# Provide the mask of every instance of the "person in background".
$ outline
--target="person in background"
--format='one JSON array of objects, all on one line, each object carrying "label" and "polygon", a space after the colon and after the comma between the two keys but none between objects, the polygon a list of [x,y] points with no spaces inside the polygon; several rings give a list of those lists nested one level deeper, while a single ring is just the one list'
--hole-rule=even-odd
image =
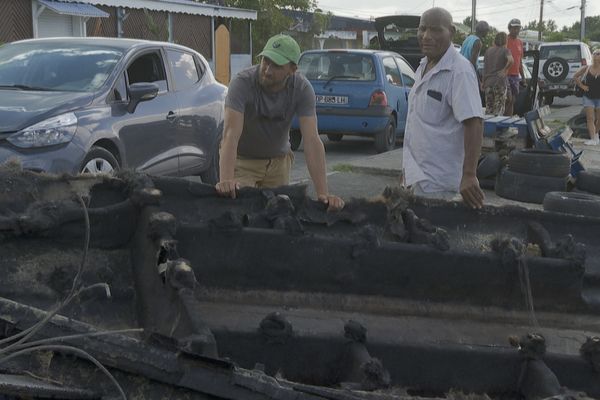
[{"label": "person in background", "polygon": [[486,50],[484,57],[483,82],[483,86],[485,94],[486,114],[503,115],[507,96],[507,72],[514,62],[510,51],[506,48],[507,38],[507,34],[503,32],[499,32],[494,39],[494,46]]},{"label": "person in background", "polygon": [[520,89],[521,77],[524,77],[522,64],[523,52],[523,43],[518,37],[521,28],[521,24],[520,20],[515,18],[510,21],[508,25],[509,33],[507,41],[507,47],[510,51],[514,62],[507,72],[508,92],[506,107],[504,115],[508,116],[512,116],[514,112],[514,108]]},{"label": "person in background", "polygon": [[315,93],[309,81],[296,70],[301,53],[299,45],[291,36],[279,34],[270,38],[260,54],[261,60],[260,65],[256,65],[240,72],[230,83],[225,103],[224,116],[224,129],[220,152],[220,182],[215,185],[219,195],[235,198],[237,190],[242,186],[265,188],[270,188],[288,184],[293,157],[289,141],[289,132],[293,117],[298,116],[303,141],[306,163],[319,201],[328,205],[328,210],[334,211],[344,208],[344,202],[340,197],[330,194],[328,190],[324,145],[318,136],[315,97]]},{"label": "person in background", "polygon": [[430,198],[453,199],[459,192],[467,205],[473,208],[481,208],[483,204],[484,194],[480,188],[476,173],[477,164],[481,149],[483,133],[483,116],[476,73],[472,65],[453,48],[452,41],[455,31],[450,13],[442,8],[433,8],[424,12],[420,20],[417,36],[421,50],[425,56],[416,71],[416,79],[408,97],[409,104],[403,150],[404,185],[410,188],[415,195]]},{"label": "person in background", "polygon": [[489,33],[490,29],[489,24],[485,21],[479,21],[476,25],[475,30],[475,34],[472,34],[466,37],[462,44],[460,52],[463,56],[467,58],[476,69],[477,67],[477,61],[480,54],[481,49],[483,46],[482,42]]},{"label": "person in background", "polygon": [[599,134],[600,128],[600,49],[595,49],[592,54],[593,60],[591,65],[582,67],[574,76],[575,83],[582,89],[584,93],[582,97],[583,105],[586,116],[587,126],[590,139],[583,143],[586,145],[596,145],[600,144]]}]

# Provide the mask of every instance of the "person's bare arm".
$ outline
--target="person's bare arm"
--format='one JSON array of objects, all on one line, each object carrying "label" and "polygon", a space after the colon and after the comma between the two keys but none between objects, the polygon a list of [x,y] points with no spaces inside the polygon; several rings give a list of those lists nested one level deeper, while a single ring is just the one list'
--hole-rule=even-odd
[{"label": "person's bare arm", "polygon": [[513,55],[509,53],[507,57],[507,62],[504,68],[501,72],[500,76],[502,77],[506,77],[508,71],[514,63],[514,58],[511,56]]},{"label": "person's bare arm", "polygon": [[239,189],[239,185],[234,178],[235,165],[237,158],[237,149],[239,140],[243,131],[244,114],[225,106],[224,115],[224,130],[220,150],[220,181],[215,186],[217,191],[220,195],[230,197],[236,199],[236,190]]},{"label": "person's bare arm", "polygon": [[482,46],[482,42],[480,39],[476,40],[471,51],[470,58],[470,63],[476,67],[477,67],[477,60]]},{"label": "person's bare arm", "polygon": [[306,164],[308,169],[316,191],[318,200],[328,204],[328,210],[339,210],[343,208],[344,204],[343,200],[337,196],[329,194],[326,173],[326,169],[325,152],[323,144],[319,137],[317,127],[317,121],[316,116],[299,117],[299,122],[304,148],[304,155],[306,160]]},{"label": "person's bare arm", "polygon": [[575,84],[581,88],[586,92],[589,91],[589,86],[585,85],[582,81],[582,77],[587,73],[588,68],[587,66],[583,66],[577,71],[573,77]]},{"label": "person's bare arm", "polygon": [[483,206],[484,194],[480,187],[476,174],[477,165],[481,150],[483,131],[483,123],[481,118],[474,117],[463,121],[464,131],[464,150],[465,152],[463,164],[463,172],[460,187],[460,192],[463,199],[470,207],[479,209]]}]

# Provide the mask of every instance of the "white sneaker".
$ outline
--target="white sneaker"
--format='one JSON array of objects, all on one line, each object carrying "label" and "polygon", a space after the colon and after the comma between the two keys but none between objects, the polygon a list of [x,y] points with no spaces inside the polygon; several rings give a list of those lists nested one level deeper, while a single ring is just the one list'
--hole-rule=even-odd
[{"label": "white sneaker", "polygon": [[584,143],[585,145],[592,146],[599,145],[600,143],[600,139],[597,138],[595,139],[586,140]]}]

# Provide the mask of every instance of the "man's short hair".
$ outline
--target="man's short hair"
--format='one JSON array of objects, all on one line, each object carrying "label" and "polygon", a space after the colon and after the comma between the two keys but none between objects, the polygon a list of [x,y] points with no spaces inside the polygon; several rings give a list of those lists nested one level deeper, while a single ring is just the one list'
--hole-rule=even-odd
[{"label": "man's short hair", "polygon": [[485,21],[480,21],[476,23],[475,32],[478,33],[485,34],[489,33],[490,29],[490,28],[489,24]]}]

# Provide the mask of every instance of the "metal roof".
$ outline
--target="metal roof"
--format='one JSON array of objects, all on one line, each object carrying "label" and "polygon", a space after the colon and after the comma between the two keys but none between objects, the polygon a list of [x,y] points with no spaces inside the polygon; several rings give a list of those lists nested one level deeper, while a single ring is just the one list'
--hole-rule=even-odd
[{"label": "metal roof", "polygon": [[69,15],[83,17],[93,17],[108,18],[109,14],[97,8],[90,4],[70,3],[60,1],[50,0],[38,0],[39,3],[58,14],[65,15]]},{"label": "metal roof", "polygon": [[233,18],[255,20],[257,19],[257,12],[253,10],[242,9],[202,3],[190,0],[63,0],[63,2],[74,3],[83,3],[93,5],[102,5],[106,6],[139,9],[146,9],[154,11],[159,11],[208,16]]}]

